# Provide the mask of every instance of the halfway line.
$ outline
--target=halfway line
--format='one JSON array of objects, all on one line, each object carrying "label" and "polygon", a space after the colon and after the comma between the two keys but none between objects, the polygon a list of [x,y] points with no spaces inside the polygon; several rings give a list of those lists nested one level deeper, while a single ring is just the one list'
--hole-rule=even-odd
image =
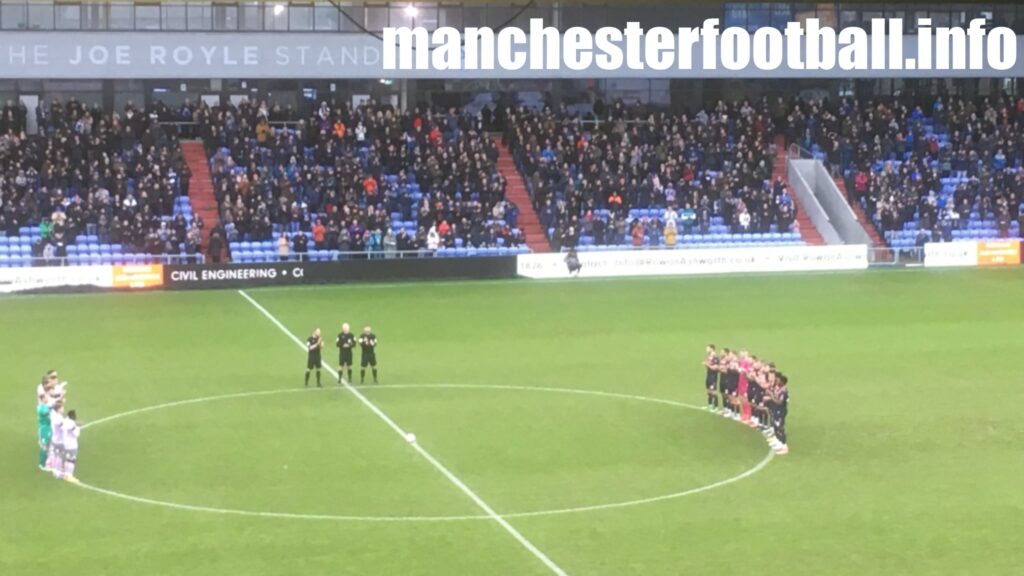
[{"label": "halfway line", "polygon": [[[568,574],[501,516],[477,494],[440,462],[417,443],[413,442],[411,446],[454,485],[525,548],[558,576],[568,576]],[[405,441],[406,432],[385,413],[358,390],[346,381],[342,380],[345,389],[357,398],[361,403],[382,420]],[[249,302],[302,349],[306,350],[306,344],[291,332],[265,308],[243,290],[238,290],[239,294]],[[336,378],[340,378],[338,373],[327,363],[323,368]]]}]

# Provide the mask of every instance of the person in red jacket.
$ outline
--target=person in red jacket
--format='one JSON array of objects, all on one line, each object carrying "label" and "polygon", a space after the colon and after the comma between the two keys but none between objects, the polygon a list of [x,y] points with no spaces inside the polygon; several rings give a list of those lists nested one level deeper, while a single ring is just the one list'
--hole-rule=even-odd
[{"label": "person in red jacket", "polygon": [[368,198],[375,198],[377,193],[378,188],[378,184],[376,180],[372,175],[368,175],[363,182],[364,191]]},{"label": "person in red jacket", "polygon": [[644,242],[644,226],[638,218],[634,223],[631,232],[632,240],[632,244],[634,248],[642,247]]},{"label": "person in red jacket", "polygon": [[326,228],[318,218],[312,229],[313,238],[315,245],[318,250],[323,250],[326,246],[325,242],[326,238]]}]

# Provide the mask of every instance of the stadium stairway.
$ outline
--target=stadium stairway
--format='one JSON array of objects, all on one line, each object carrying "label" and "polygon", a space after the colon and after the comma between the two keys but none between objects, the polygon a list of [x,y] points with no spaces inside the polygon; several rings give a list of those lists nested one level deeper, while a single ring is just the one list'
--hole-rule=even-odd
[{"label": "stadium stairway", "polygon": [[192,173],[190,184],[189,196],[194,213],[201,217],[204,223],[202,234],[202,246],[204,251],[208,245],[209,236],[212,229],[219,221],[219,211],[213,188],[212,180],[209,169],[209,162],[204,145],[201,141],[183,141],[181,145],[183,156]]},{"label": "stadium stairway", "polygon": [[497,163],[498,172],[506,179],[507,184],[506,195],[508,200],[515,203],[519,209],[519,214],[516,224],[522,231],[525,236],[526,244],[533,252],[538,253],[550,252],[551,248],[533,205],[524,179],[516,167],[512,153],[501,141],[501,137],[493,137],[499,150],[499,157]]},{"label": "stadium stairway", "polygon": [[[802,240],[809,245],[821,245],[825,244],[824,240],[809,217],[803,209],[795,194],[791,194],[792,200],[796,208],[797,214],[797,223]],[[792,189],[789,185],[787,166],[787,148],[784,135],[777,135],[774,141],[776,149],[776,155],[773,166],[772,182],[780,178],[786,183],[787,188]]]},{"label": "stadium stairway", "polygon": [[[871,239],[873,247],[887,247],[886,243],[879,233],[875,225],[869,219],[863,209],[858,202],[848,202],[858,221],[862,228],[867,232]],[[836,185],[842,194],[844,198],[849,198],[843,178],[835,176],[834,180]]]}]

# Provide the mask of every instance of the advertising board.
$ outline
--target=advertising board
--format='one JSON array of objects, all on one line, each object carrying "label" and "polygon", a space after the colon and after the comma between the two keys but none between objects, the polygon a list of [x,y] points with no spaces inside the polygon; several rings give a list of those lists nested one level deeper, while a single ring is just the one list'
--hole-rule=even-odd
[{"label": "advertising board", "polygon": [[[579,277],[651,276],[662,275],[695,275],[724,273],[810,271],[866,269],[868,265],[867,245],[841,245],[837,246],[799,246],[722,249],[643,250],[629,251],[583,252],[578,253],[581,266]],[[530,254],[517,256],[517,274],[530,278],[564,278],[572,276],[565,261],[566,253]]]}]

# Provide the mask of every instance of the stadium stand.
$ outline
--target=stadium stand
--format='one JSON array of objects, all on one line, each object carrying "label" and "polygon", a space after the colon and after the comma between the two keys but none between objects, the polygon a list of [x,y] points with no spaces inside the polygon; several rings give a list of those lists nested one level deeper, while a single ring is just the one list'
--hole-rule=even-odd
[{"label": "stadium stand", "polygon": [[241,103],[213,109],[201,104],[194,113],[207,146],[215,193],[232,254],[240,261],[267,261],[299,257],[316,261],[334,259],[353,252],[381,256],[430,251],[440,256],[506,255],[527,251],[521,230],[517,228],[518,207],[505,198],[506,182],[495,166],[499,150],[482,129],[480,118],[452,110],[430,113],[416,109],[406,113],[372,103],[357,107],[320,105],[311,117],[294,122],[278,120],[280,108],[261,103]]},{"label": "stadium stand", "polygon": [[43,132],[35,137],[25,135],[26,115],[24,107],[8,103],[4,108],[0,125],[0,230],[0,266],[23,266],[42,263],[79,264],[132,264],[166,260],[168,256],[184,261],[198,259],[201,221],[193,218],[188,196],[188,173],[183,168],[177,139],[156,124],[157,110],[143,111],[128,103],[123,114],[107,114],[71,99],[65,103],[54,101],[39,107],[36,119]]},{"label": "stadium stand", "polygon": [[[48,263],[132,263],[200,259],[211,233],[224,236],[230,257],[242,263],[291,259],[330,260],[351,252],[379,257],[436,253],[441,256],[504,255],[535,249],[578,247],[580,251],[648,247],[720,247],[820,243],[779,170],[783,135],[832,167],[850,201],[892,248],[907,248],[931,241],[1017,237],[1023,220],[1024,99],[995,96],[973,100],[945,95],[929,98],[909,94],[871,99],[719,102],[694,114],[670,114],[616,101],[607,107],[599,102],[584,114],[562,107],[554,111],[542,102],[501,112],[501,124],[487,116],[487,128],[503,130],[500,142],[487,134],[482,114],[453,108],[401,111],[371,102],[358,107],[320,105],[308,116],[262,102],[213,107],[187,102],[176,110],[159,103],[144,111],[130,105],[114,115],[72,100],[40,106],[38,136],[25,136],[25,106],[8,102],[0,116],[0,267]],[[159,126],[159,122],[194,121],[187,131],[202,138],[202,144],[179,143],[177,132]],[[188,193],[195,172],[194,194],[205,218],[195,213]]]},{"label": "stadium stand", "polygon": [[789,118],[790,138],[811,150],[815,157],[832,165],[842,176],[851,204],[859,204],[892,247],[905,248],[933,241],[1019,237],[1023,215],[1024,174],[1021,170],[1024,135],[1020,125],[1024,117],[1024,99],[995,96],[973,100],[947,95],[931,97],[908,93],[897,96],[864,101],[846,98],[837,102],[803,102],[795,105]]},{"label": "stadium stand", "polygon": [[542,224],[556,248],[576,246],[582,251],[652,246],[720,247],[804,244],[795,224],[798,209],[783,180],[772,176],[776,162],[773,122],[763,101],[757,109],[747,102],[721,103],[690,116],[653,113],[640,106],[629,107],[618,100],[606,109],[599,105],[586,118],[571,114],[564,108],[557,111],[520,108],[506,126],[503,138],[514,152],[519,169],[525,177]]}]

